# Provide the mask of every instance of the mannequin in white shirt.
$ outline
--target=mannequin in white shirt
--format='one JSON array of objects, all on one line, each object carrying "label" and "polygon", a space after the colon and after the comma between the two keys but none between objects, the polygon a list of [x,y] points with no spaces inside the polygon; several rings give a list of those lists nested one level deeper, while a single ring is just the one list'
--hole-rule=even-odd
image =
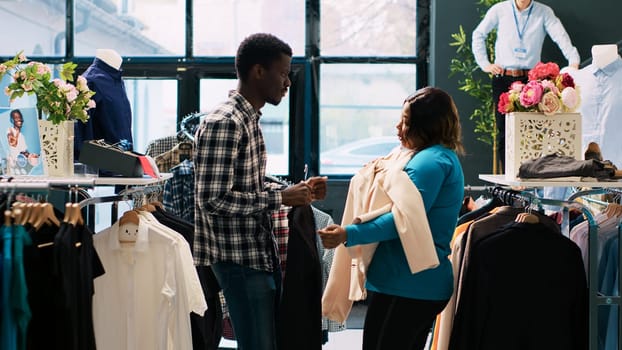
[{"label": "mannequin in white shirt", "polygon": [[122,58],[115,50],[111,49],[97,49],[96,52],[96,58],[100,59],[101,60],[110,66],[118,70],[120,69],[122,61]]},{"label": "mannequin in white shirt", "polygon": [[601,69],[605,67],[614,61],[618,56],[618,48],[616,44],[608,44],[604,45],[594,45],[591,50],[592,56],[592,63],[596,66]]}]

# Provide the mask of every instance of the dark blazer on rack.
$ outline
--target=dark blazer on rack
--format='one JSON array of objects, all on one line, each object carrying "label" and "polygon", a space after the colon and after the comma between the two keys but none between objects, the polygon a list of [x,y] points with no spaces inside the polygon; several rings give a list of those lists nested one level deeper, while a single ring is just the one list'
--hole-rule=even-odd
[{"label": "dark blazer on rack", "polygon": [[316,244],[315,219],[310,205],[292,208],[288,215],[289,225],[289,232],[286,270],[284,276],[282,297],[279,314],[279,322],[278,343],[280,349],[313,350],[322,350],[322,312],[321,308],[322,286],[322,278],[321,265]]},{"label": "dark blazer on rack", "polygon": [[460,301],[454,320],[449,350],[498,350],[531,350],[548,349],[585,350],[588,345],[588,316],[587,284],[580,251],[574,242],[543,224],[532,224],[512,222],[480,241],[470,256],[469,268],[465,275]]}]

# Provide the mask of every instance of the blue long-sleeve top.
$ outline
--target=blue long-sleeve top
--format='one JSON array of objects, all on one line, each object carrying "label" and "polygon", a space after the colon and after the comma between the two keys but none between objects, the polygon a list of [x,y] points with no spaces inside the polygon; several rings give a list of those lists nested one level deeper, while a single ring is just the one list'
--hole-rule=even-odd
[{"label": "blue long-sleeve top", "polygon": [[455,152],[441,145],[435,145],[418,152],[406,165],[404,170],[421,193],[436,249],[440,262],[438,267],[413,274],[410,271],[401,241],[398,236],[392,212],[390,212],[362,224],[346,225],[347,246],[379,242],[367,273],[366,289],[373,291],[410,298],[429,300],[442,300],[449,299],[453,291],[453,272],[448,256],[450,252],[450,243],[456,224],[464,192],[464,183],[462,167]]}]

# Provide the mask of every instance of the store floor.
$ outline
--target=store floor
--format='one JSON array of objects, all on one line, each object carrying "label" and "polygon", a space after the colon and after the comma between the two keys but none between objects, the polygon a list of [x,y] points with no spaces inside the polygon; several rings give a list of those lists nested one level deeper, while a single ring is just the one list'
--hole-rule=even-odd
[{"label": "store floor", "polygon": [[[353,307],[346,323],[348,327],[345,331],[329,333],[329,340],[322,348],[322,350],[360,350],[362,347],[362,341],[363,327],[366,309],[366,305],[357,302]],[[220,344],[220,349],[236,349],[236,342],[223,339]],[[426,344],[426,349],[429,348],[429,344]]]}]

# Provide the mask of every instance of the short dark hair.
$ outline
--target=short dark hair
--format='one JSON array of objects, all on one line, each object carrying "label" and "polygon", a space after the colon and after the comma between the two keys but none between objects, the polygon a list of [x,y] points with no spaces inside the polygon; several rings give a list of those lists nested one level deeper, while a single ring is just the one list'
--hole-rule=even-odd
[{"label": "short dark hair", "polygon": [[260,64],[264,67],[269,68],[272,63],[280,58],[281,53],[292,57],[292,50],[289,45],[272,34],[264,33],[257,33],[249,36],[242,41],[238,48],[235,60],[235,66],[238,78],[242,81],[246,81],[251,67],[256,64]]},{"label": "short dark hair", "polygon": [[461,127],[458,112],[454,102],[450,95],[441,89],[433,87],[426,87],[417,91],[407,98],[404,102],[409,104],[410,108],[410,115],[408,136],[413,137],[422,142],[422,149],[435,144],[441,144],[459,153],[463,153],[463,146],[461,140]]},{"label": "short dark hair", "polygon": [[10,119],[11,123],[14,123],[14,119],[13,114],[19,114],[23,121],[23,116],[22,112],[18,109],[13,109],[12,111],[11,109],[9,116],[10,114]]}]

